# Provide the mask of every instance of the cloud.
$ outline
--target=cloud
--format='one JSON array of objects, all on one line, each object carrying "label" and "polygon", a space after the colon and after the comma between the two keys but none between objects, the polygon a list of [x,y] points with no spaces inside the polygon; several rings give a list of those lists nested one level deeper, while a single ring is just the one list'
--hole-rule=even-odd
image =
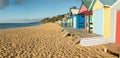
[{"label": "cloud", "polygon": [[9,1],[7,0],[0,0],[0,9],[7,7],[9,5]]},{"label": "cloud", "polygon": [[[2,9],[8,6],[9,6],[10,2],[10,0],[0,0],[0,9]],[[19,4],[26,3],[32,1],[36,1],[34,0],[13,0],[13,3],[10,4],[16,4],[14,5]]]},{"label": "cloud", "polygon": [[14,4],[20,4],[25,3],[31,1],[29,0],[14,0]]},{"label": "cloud", "polygon": [[13,0],[13,4],[21,4],[29,2],[38,1],[40,0]]}]

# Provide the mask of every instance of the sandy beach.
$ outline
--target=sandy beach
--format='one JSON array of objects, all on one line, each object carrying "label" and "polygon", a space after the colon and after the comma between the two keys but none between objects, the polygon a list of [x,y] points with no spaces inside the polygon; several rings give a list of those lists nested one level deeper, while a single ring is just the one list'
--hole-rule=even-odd
[{"label": "sandy beach", "polygon": [[39,26],[35,26],[19,28],[2,29],[0,29],[0,58],[117,58],[117,56],[107,53],[104,53],[103,50],[103,46],[101,45],[88,47],[84,47],[79,44],[75,45],[74,43],[73,45],[72,38],[70,37],[63,37],[63,33],[61,32],[61,28],[58,24],[50,23],[46,23],[48,24],[44,24]]}]

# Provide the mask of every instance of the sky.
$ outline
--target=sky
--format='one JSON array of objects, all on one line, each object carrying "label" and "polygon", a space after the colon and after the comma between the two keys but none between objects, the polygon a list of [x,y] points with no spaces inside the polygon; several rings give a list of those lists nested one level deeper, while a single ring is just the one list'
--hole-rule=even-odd
[{"label": "sky", "polygon": [[75,6],[78,8],[80,7],[81,3],[81,1],[79,0],[3,0],[5,1],[1,0],[0,1],[0,23],[19,23],[34,22],[38,21],[42,18],[56,16],[62,14],[68,13],[70,8],[70,7]]}]

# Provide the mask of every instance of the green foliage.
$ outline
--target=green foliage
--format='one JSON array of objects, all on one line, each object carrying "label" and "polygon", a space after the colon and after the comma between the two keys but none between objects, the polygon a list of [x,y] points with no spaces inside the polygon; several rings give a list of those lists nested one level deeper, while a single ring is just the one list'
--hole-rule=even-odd
[{"label": "green foliage", "polygon": [[63,17],[64,19],[64,14],[62,15],[55,16],[51,18],[47,17],[40,21],[41,24],[50,22],[54,23],[55,21],[62,20]]},{"label": "green foliage", "polygon": [[76,8],[78,7],[74,6],[69,9],[78,9]]}]

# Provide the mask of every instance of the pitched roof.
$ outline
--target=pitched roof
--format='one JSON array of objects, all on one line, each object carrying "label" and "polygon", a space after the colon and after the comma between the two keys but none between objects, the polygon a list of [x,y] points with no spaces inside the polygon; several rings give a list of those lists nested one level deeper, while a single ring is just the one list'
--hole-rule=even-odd
[{"label": "pitched roof", "polygon": [[85,8],[89,8],[90,5],[92,1],[88,1],[84,0],[81,2],[87,7]]},{"label": "pitched roof", "polygon": [[99,0],[103,5],[107,5],[111,6],[118,0]]},{"label": "pitched roof", "polygon": [[92,5],[91,7],[92,0],[83,0],[82,2],[86,7],[88,10],[91,5],[90,11],[92,8],[93,10],[93,5],[95,4],[96,0],[94,0],[93,4]]}]

